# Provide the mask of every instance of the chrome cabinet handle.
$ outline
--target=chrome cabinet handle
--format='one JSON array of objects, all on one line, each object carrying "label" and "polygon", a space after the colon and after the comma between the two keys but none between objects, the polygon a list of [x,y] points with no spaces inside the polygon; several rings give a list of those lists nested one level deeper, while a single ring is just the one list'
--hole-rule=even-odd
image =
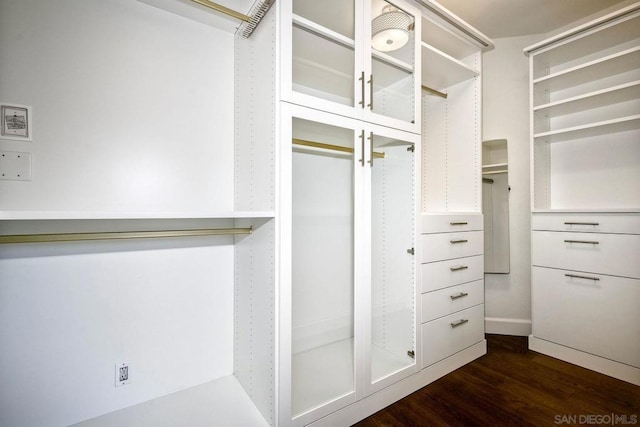
[{"label": "chrome cabinet handle", "polygon": [[370,167],[373,167],[373,161],[374,151],[373,147],[374,143],[373,138],[373,132],[370,132],[369,138],[368,138],[370,142],[370,157],[368,162],[370,165]]},{"label": "chrome cabinet handle", "polygon": [[370,110],[373,110],[374,106],[373,91],[373,74],[370,75],[370,79],[367,83],[371,84],[370,85],[370,103],[366,106],[370,107]]},{"label": "chrome cabinet handle", "polygon": [[468,293],[462,292],[458,293],[460,294],[450,295],[451,300],[455,300],[460,298],[468,296]]},{"label": "chrome cabinet handle", "polygon": [[599,223],[595,222],[564,222],[565,225],[577,225],[594,226],[599,226]]},{"label": "chrome cabinet handle", "polygon": [[361,72],[361,76],[359,79],[361,82],[361,101],[358,103],[363,107],[361,108],[365,108],[365,75],[364,71]]},{"label": "chrome cabinet handle", "polygon": [[450,323],[450,324],[452,328],[455,328],[464,324],[468,322],[470,320],[466,319],[462,319],[456,322]]},{"label": "chrome cabinet handle", "polygon": [[585,276],[581,275],[569,274],[565,274],[566,277],[574,278],[578,278],[590,280],[599,281],[600,279],[601,278],[595,277]]},{"label": "chrome cabinet handle", "polygon": [[578,240],[564,240],[565,243],[573,243],[588,244],[592,244],[596,245],[600,243],[597,241]]},{"label": "chrome cabinet handle", "polygon": [[364,155],[365,147],[365,131],[364,128],[361,132],[360,139],[361,137],[361,154],[362,158],[360,160],[362,168],[363,166],[364,168],[365,160],[365,153]]},{"label": "chrome cabinet handle", "polygon": [[450,267],[450,269],[452,272],[456,271],[465,270],[463,269],[468,269],[468,266],[465,266],[461,265],[463,266],[454,267]]},{"label": "chrome cabinet handle", "polygon": [[450,222],[451,227],[452,226],[461,225],[468,225],[468,222]]},{"label": "chrome cabinet handle", "polygon": [[462,239],[458,240],[450,240],[450,243],[452,244],[465,243],[469,241],[466,239]]}]

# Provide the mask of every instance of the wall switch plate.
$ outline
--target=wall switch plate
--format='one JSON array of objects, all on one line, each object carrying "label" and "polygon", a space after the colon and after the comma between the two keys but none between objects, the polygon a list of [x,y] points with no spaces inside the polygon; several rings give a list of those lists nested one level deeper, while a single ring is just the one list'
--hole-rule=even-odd
[{"label": "wall switch plate", "polygon": [[126,362],[123,362],[115,364],[115,386],[117,387],[130,384],[131,382],[131,375],[132,373],[130,364]]},{"label": "wall switch plate", "polygon": [[31,153],[23,152],[0,151],[0,180],[6,180],[31,181]]}]

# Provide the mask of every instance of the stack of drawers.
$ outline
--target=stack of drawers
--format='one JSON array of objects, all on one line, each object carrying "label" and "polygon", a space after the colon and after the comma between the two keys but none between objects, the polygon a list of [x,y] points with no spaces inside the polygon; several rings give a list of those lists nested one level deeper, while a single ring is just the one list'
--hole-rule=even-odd
[{"label": "stack of drawers", "polygon": [[532,282],[533,336],[537,338],[640,369],[640,214],[586,214],[534,213],[532,220]]},{"label": "stack of drawers", "polygon": [[422,281],[421,288],[422,324],[421,328],[422,342],[423,368],[431,365],[481,341],[484,339],[484,267],[483,250],[484,244],[482,215],[423,215],[421,243],[422,252]]}]

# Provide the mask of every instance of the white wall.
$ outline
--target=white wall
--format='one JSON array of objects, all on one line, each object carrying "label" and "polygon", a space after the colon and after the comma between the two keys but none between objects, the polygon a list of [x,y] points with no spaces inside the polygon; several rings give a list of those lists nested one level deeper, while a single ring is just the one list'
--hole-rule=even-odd
[{"label": "white wall", "polygon": [[[27,151],[33,154],[33,178],[30,182],[0,181],[0,211],[70,211],[75,217],[94,211],[194,212],[229,211],[233,209],[233,36],[132,0],[0,0],[0,100],[34,106],[34,142],[0,141],[0,150]],[[0,426],[67,425],[232,373],[233,364],[233,240],[229,237],[148,241],[4,245],[0,249]],[[125,361],[132,364],[132,384],[115,388],[114,363]],[[0,232],[6,233],[14,225],[0,221]],[[55,223],[54,229],[70,225]]]},{"label": "white wall", "polygon": [[486,274],[485,279],[485,289],[486,329],[488,333],[496,333],[516,335],[528,335],[531,331],[530,225],[529,118],[528,57],[524,55],[523,48],[544,38],[543,34],[528,36],[494,39],[495,49],[483,54],[483,140],[500,139],[508,139],[508,155],[509,183],[511,187],[509,204],[510,236],[510,274]]}]

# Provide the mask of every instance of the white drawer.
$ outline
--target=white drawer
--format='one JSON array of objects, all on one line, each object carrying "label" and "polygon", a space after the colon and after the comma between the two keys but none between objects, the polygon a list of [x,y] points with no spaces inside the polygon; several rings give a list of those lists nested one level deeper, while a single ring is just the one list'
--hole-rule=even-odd
[{"label": "white drawer", "polygon": [[483,303],[484,299],[484,280],[478,280],[471,282],[446,288],[436,291],[422,294],[422,323],[457,312]]},{"label": "white drawer", "polygon": [[421,264],[421,274],[421,292],[427,292],[484,278],[484,259],[483,255],[475,256]]},{"label": "white drawer", "polygon": [[[532,268],[532,278],[533,335],[542,339],[640,368],[640,280],[537,267]],[[584,278],[570,276],[584,276]]]},{"label": "white drawer", "polygon": [[581,213],[534,213],[532,216],[532,230],[585,232],[618,233],[627,234],[640,234],[640,214],[636,213],[595,214]]},{"label": "white drawer", "polygon": [[422,343],[423,366],[425,367],[454,354],[483,340],[484,338],[484,303],[457,313],[431,321],[422,325],[421,333]]},{"label": "white drawer", "polygon": [[532,265],[540,266],[629,277],[640,278],[640,264],[639,260],[640,248],[640,235],[562,232],[534,231],[532,235]]},{"label": "white drawer", "polygon": [[483,231],[470,231],[468,232],[445,233],[433,234],[423,234],[421,237],[422,258],[421,262],[424,263],[471,256],[483,254],[484,241],[483,240]]},{"label": "white drawer", "polygon": [[484,223],[482,214],[423,214],[422,219],[421,234],[434,233],[451,232],[464,231],[470,231],[483,230]]}]

